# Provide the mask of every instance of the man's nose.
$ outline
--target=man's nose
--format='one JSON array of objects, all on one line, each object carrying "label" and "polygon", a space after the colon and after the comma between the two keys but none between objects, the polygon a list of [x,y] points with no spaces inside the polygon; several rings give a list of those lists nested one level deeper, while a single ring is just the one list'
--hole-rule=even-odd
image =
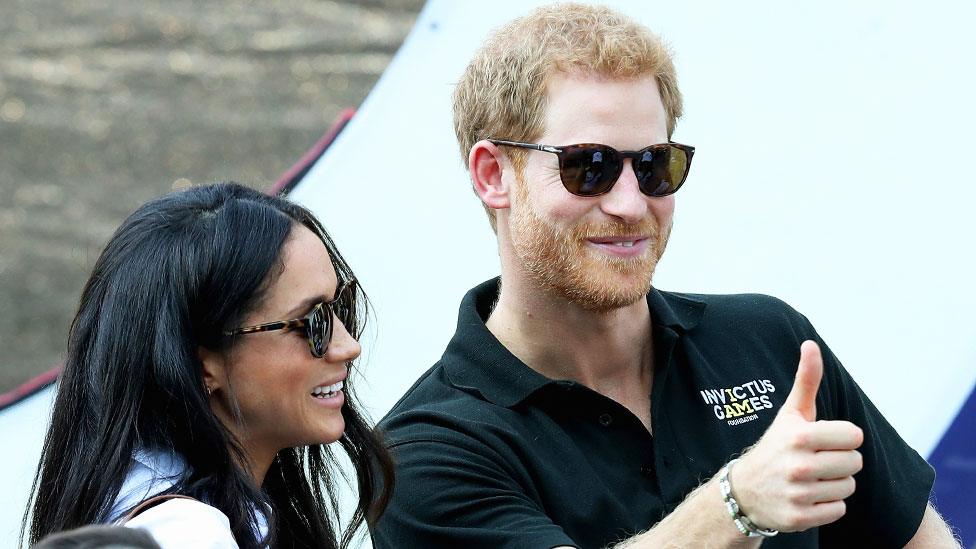
[{"label": "man's nose", "polygon": [[601,197],[601,209],[604,213],[618,218],[625,222],[634,223],[641,221],[647,216],[649,207],[648,203],[649,197],[641,193],[631,159],[626,159],[620,175],[611,190]]}]

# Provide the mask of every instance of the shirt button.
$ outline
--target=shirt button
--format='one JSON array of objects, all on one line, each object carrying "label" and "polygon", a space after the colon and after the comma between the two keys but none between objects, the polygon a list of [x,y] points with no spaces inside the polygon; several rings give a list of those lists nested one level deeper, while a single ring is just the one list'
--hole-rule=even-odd
[{"label": "shirt button", "polygon": [[612,415],[605,413],[599,416],[598,420],[601,425],[605,427],[609,426],[613,421]]}]

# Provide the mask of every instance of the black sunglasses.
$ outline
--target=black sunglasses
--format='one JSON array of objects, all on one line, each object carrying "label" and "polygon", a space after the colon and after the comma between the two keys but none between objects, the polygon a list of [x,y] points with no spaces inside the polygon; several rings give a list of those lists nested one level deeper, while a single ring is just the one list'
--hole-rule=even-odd
[{"label": "black sunglasses", "polygon": [[691,146],[672,142],[652,145],[637,151],[619,151],[607,145],[587,143],[563,146],[555,146],[494,139],[488,138],[489,142],[498,145],[532,149],[557,154],[561,180],[565,188],[574,195],[588,197],[601,195],[610,191],[622,172],[625,158],[630,158],[641,192],[650,197],[662,197],[675,193],[686,180],[695,148]]},{"label": "black sunglasses", "polygon": [[334,325],[333,315],[347,328],[352,329],[355,324],[355,311],[356,279],[351,279],[338,287],[335,296],[332,300],[320,302],[313,307],[309,314],[301,318],[271,322],[253,326],[243,327],[224,334],[228,336],[241,335],[280,330],[304,330],[304,335],[308,342],[311,354],[317,358],[323,357],[332,338]]}]

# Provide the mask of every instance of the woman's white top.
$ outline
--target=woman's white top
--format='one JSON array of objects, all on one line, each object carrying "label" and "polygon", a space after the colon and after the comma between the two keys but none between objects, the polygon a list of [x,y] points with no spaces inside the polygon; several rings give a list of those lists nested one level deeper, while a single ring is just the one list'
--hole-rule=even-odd
[{"label": "woman's white top", "polygon": [[178,548],[206,548],[219,549],[238,548],[231,531],[228,519],[221,511],[202,502],[184,499],[172,499],[164,502],[143,512],[124,525],[130,528],[139,528],[148,532],[163,549]]},{"label": "woman's white top", "polygon": [[[218,509],[200,501],[185,499],[171,499],[144,511],[123,526],[142,529],[148,532],[163,549],[177,548],[206,549],[238,548],[231,531],[228,518]],[[179,455],[141,449],[134,453],[129,471],[110,513],[113,522],[117,523],[123,518],[126,511],[141,502],[172,487],[186,471],[187,465]],[[268,530],[265,514],[257,512],[259,534],[264,537]]]}]

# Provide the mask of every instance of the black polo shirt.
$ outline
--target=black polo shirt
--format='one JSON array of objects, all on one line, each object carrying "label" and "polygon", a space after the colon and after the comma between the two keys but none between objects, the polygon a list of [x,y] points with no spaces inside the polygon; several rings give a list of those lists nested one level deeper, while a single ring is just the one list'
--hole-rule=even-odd
[{"label": "black polo shirt", "polygon": [[397,464],[394,498],[374,533],[375,548],[549,548],[560,545],[598,549],[645,531],[671,512],[690,492],[763,434],[791,390],[802,340],[813,339],[822,347],[825,370],[817,398],[818,419],[847,419],[864,429],[863,470],[856,475],[857,491],[847,501],[847,515],[831,525],[766,540],[763,547],[901,547],[915,535],[935,476],[931,467],[897,435],[824,344],[805,317],[777,299],[760,295],[688,295],[652,290],[646,299],[652,316],[655,372],[651,400],[653,437],[625,407],[573,381],[548,379],[519,361],[484,326],[497,297],[498,278],[475,287],[461,302],[457,331],[440,361],[424,374],[380,423]]}]

